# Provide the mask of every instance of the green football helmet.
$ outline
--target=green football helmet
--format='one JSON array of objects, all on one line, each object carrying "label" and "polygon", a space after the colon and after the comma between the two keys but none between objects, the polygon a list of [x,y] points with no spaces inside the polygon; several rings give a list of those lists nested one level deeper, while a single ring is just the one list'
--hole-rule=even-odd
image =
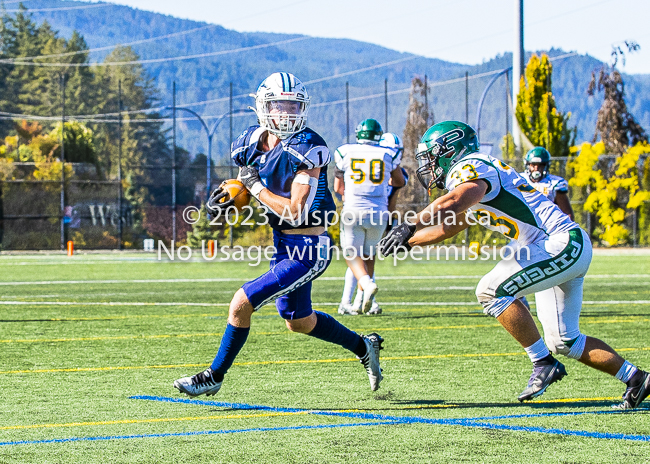
[{"label": "green football helmet", "polygon": [[[535,147],[526,153],[524,160],[525,162],[525,167],[528,172],[530,177],[533,182],[539,182],[548,174],[548,170],[550,165],[551,157],[550,153],[544,147]],[[532,170],[530,166],[532,164],[537,164],[541,165],[541,170]]]},{"label": "green football helmet", "polygon": [[373,119],[365,119],[357,125],[355,130],[356,136],[357,141],[363,143],[379,143],[380,139],[383,134],[383,130],[380,124],[377,120]]},{"label": "green football helmet", "polygon": [[416,156],[419,166],[417,173],[420,182],[428,191],[435,186],[441,189],[445,189],[445,178],[451,167],[467,154],[478,152],[479,148],[479,142],[475,130],[467,124],[456,121],[445,121],[436,124],[429,128],[422,137],[418,146]]}]

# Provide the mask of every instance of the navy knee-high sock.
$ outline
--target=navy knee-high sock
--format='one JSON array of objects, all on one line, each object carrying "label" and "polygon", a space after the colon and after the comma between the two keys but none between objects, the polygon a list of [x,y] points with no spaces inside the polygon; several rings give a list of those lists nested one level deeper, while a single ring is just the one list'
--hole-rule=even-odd
[{"label": "navy knee-high sock", "polygon": [[317,322],[314,328],[308,335],[332,343],[339,345],[351,351],[361,358],[366,354],[366,347],[362,337],[344,326],[331,316],[327,314],[318,311],[314,311],[317,318]]},{"label": "navy knee-high sock", "polygon": [[222,337],[219,349],[217,354],[211,365],[211,369],[217,374],[217,380],[220,380],[232,365],[236,357],[245,343],[251,328],[241,328],[233,326],[228,323],[225,331]]}]

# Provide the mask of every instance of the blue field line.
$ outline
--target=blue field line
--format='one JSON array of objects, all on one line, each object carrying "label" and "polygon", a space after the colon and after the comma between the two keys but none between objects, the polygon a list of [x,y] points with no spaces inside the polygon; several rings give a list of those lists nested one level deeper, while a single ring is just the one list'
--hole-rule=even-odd
[{"label": "blue field line", "polygon": [[129,399],[143,400],[163,402],[178,403],[219,407],[246,410],[271,410],[277,412],[304,412],[304,409],[298,409],[278,408],[270,406],[220,402],[205,400],[199,400],[184,398],[179,398],[139,395],[129,397]]},{"label": "blue field line", "polygon": [[489,422],[479,422],[472,420],[468,420],[466,424],[460,424],[464,426],[503,430],[550,434],[557,435],[576,436],[590,438],[625,440],[650,442],[650,436],[646,435],[630,435],[619,433],[605,433],[562,429],[552,428],[534,427],[514,426],[502,424],[496,424]]},{"label": "blue field line", "polygon": [[244,404],[222,403],[218,402],[148,396],[134,396],[130,399],[142,399],[169,402],[181,402],[191,404],[205,404],[215,406],[226,405],[231,408],[238,409],[261,409],[282,412],[303,412],[307,411],[315,415],[332,416],[359,419],[382,421],[395,425],[400,424],[412,424],[451,425],[475,428],[482,428],[541,433],[596,438],[642,441],[650,441],[650,436],[644,435],[633,435],[570,430],[553,428],[533,427],[526,427],[492,423],[486,421],[526,418],[552,417],[611,414],[628,414],[635,411],[648,411],[648,407],[633,410],[590,411],[576,412],[561,412],[496,416],[452,419],[431,419],[414,416],[392,416],[354,412],[344,412],[316,410],[312,411],[303,409],[260,406]]},{"label": "blue field line", "polygon": [[347,423],[341,424],[314,425],[258,428],[223,430],[171,433],[153,434],[146,434],[115,436],[72,437],[68,438],[43,440],[19,441],[9,442],[0,442],[0,446],[35,444],[44,444],[74,442],[85,441],[97,441],[118,440],[144,438],[153,438],[176,437],[210,435],[239,433],[256,432],[266,432],[296,430],[319,429],[385,425],[393,425],[394,421],[383,421],[381,422]]},{"label": "blue field line", "polygon": [[471,420],[482,421],[502,420],[524,418],[550,417],[571,416],[590,415],[596,414],[600,415],[605,414],[629,414],[642,411],[650,411],[650,408],[637,408],[630,410],[619,410],[595,411],[569,412],[560,412],[546,413],[528,414],[510,415],[494,416],[478,417]]},{"label": "blue field line", "polygon": [[319,425],[239,429],[172,433],[113,436],[76,437],[58,439],[4,442],[0,442],[0,446],[59,443],[85,441],[98,441],[149,438],[175,437],[273,431],[285,431],[385,425],[420,424],[458,426],[473,428],[491,429],[593,438],[650,442],[650,435],[629,435],[621,433],[605,433],[553,428],[519,426],[494,423],[488,421],[528,418],[630,413],[636,411],[648,411],[649,407],[632,411],[600,411],[568,412],[510,415],[467,418],[432,419],[414,416],[391,416],[358,412],[327,411],[296,408],[283,408],[268,406],[177,398],[140,395],[128,397],[132,399],[220,407],[243,410],[261,410],[277,412],[307,412],[311,414],[366,420],[372,422],[365,422]]}]

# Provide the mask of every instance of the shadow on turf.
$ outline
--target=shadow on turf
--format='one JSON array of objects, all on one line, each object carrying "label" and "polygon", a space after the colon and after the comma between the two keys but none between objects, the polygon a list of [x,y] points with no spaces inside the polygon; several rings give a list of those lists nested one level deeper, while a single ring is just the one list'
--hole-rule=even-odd
[{"label": "shadow on turf", "polygon": [[[20,319],[16,320],[0,320],[0,323],[15,323],[36,322],[89,322],[88,320],[70,319]],[[94,319],[91,321],[98,321],[115,320],[110,318],[104,319]]]},{"label": "shadow on turf", "polygon": [[[530,402],[524,403],[515,402],[501,403],[491,403],[481,402],[475,403],[449,402],[441,400],[403,400],[390,402],[394,406],[384,406],[376,408],[359,408],[360,411],[404,411],[418,409],[489,409],[497,408],[508,409],[524,408],[543,409],[551,409],[573,407],[577,408],[594,407],[610,407],[618,402],[607,400],[577,401],[573,402],[561,401]],[[328,409],[318,408],[321,410],[337,410],[336,408]]]}]

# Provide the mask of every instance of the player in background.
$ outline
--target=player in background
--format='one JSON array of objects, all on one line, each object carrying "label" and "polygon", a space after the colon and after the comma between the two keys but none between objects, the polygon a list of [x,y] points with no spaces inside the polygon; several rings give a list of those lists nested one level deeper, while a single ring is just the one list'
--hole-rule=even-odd
[{"label": "player in background", "polygon": [[[383,339],[377,334],[362,336],[348,329],[326,313],[312,310],[311,282],[325,271],[331,261],[330,239],[325,230],[326,215],[334,211],[335,207],[327,181],[327,167],[331,157],[324,140],[305,124],[310,99],[304,85],[292,73],[273,73],[261,83],[255,96],[256,112],[259,123],[246,129],[233,143],[231,157],[239,167],[239,179],[266,210],[269,223],[273,230],[275,253],[268,272],[242,286],[231,300],[226,328],[217,354],[209,368],[193,376],[176,380],[172,386],[192,397],[203,394],[214,395],[220,390],[225,375],[246,342],[250,329],[252,313],[266,304],[275,301],[277,309],[289,330],[305,334],[340,346],[354,353],[365,367],[373,391],[378,389],[382,377],[379,361],[379,352]],[[221,196],[218,188],[212,195],[207,205],[211,214],[218,214],[230,206],[229,202],[217,203],[212,200]]]},{"label": "player in background", "polygon": [[[346,271],[344,288],[341,301],[339,305],[339,314],[351,314],[355,315],[361,313],[362,300],[363,292],[357,291],[356,298],[352,304],[352,296],[357,286],[357,279],[349,266]],[[397,159],[401,159],[403,152],[403,144],[400,138],[395,134],[387,132],[381,136],[379,143],[381,147],[393,149],[397,154]],[[393,213],[396,209],[398,194],[399,190],[408,184],[408,172],[401,166],[401,170],[404,178],[404,185],[401,187],[392,186],[392,177],[388,184],[388,209],[389,213]],[[368,313],[372,315],[382,313],[382,309],[373,297],[372,305]],[[395,216],[391,216],[386,228],[390,228],[396,225],[398,220]]]},{"label": "player in background", "polygon": [[549,173],[551,157],[550,153],[543,147],[535,147],[528,151],[524,159],[525,163],[525,171],[520,174],[533,187],[554,203],[567,215],[573,220],[574,215],[568,194],[568,182],[563,178]]},{"label": "player in background", "polygon": [[[566,375],[565,367],[548,351],[575,359],[586,365],[614,376],[628,385],[618,409],[636,408],[650,394],[650,375],[632,365],[601,340],[581,334],[579,326],[584,277],[590,265],[592,252],[589,236],[553,203],[527,183],[515,170],[491,156],[480,154],[477,133],[469,126],[456,120],[434,124],[423,136],[417,150],[418,178],[426,189],[436,187],[449,190],[418,214],[414,223],[405,222],[391,231],[379,244],[382,254],[394,253],[398,249],[437,243],[453,236],[468,227],[469,211],[479,223],[516,241],[519,248],[510,257],[499,262],[478,284],[476,294],[486,313],[496,318],[507,331],[523,346],[534,366],[527,387],[518,397],[521,402],[539,396],[553,383]],[[546,343],[542,340],[531,314],[518,298],[526,293],[537,293],[537,315],[543,327]]]},{"label": "player in background", "polygon": [[[403,187],[405,181],[399,165],[401,161],[401,151],[379,145],[383,132],[380,123],[373,119],[365,119],[355,128],[357,143],[344,145],[338,148],[334,154],[336,166],[334,190],[343,197],[343,206],[341,216],[341,244],[348,267],[358,282],[358,304],[351,307],[343,304],[339,306],[339,314],[370,314],[374,297],[379,289],[374,281],[374,268],[376,247],[382,236],[389,221],[388,206],[389,182],[396,188]],[[352,290],[348,287],[344,292],[343,299],[349,301]],[[381,312],[377,304],[375,313]]]},{"label": "player in background", "polygon": [[[533,187],[554,203],[566,214],[574,221],[574,215],[568,194],[568,183],[564,178],[550,174],[549,172],[551,157],[549,152],[544,147],[535,147],[528,151],[524,157],[525,169],[520,175]],[[530,306],[525,296],[519,298],[530,310]]]}]

